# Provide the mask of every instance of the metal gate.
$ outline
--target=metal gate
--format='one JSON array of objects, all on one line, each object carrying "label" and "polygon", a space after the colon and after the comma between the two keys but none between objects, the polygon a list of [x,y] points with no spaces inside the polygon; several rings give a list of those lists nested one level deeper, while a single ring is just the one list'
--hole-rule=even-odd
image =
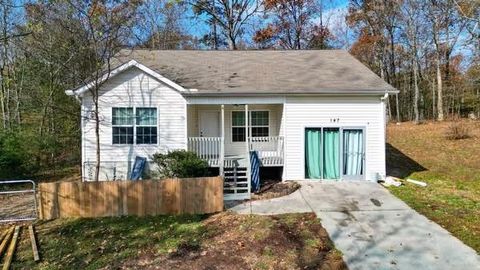
[{"label": "metal gate", "polygon": [[37,219],[37,207],[36,186],[34,181],[30,180],[12,180],[8,181],[0,181],[0,222],[9,222],[28,221]]}]

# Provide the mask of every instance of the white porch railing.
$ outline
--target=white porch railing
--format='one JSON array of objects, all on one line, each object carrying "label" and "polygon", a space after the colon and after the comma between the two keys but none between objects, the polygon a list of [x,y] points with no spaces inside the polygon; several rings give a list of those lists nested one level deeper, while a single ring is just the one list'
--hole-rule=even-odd
[{"label": "white porch railing", "polygon": [[263,166],[279,166],[283,165],[284,155],[284,140],[283,136],[270,136],[266,137],[249,137],[249,151],[257,151]]},{"label": "white porch railing", "polygon": [[[284,158],[284,141],[283,136],[270,136],[268,137],[253,137],[249,138],[249,151],[257,151],[260,159],[262,166],[282,166]],[[222,137],[188,137],[188,150],[194,152],[202,159],[206,160],[210,166],[215,167],[219,166],[221,157],[221,151]],[[232,167],[229,163],[229,159],[225,158],[225,167]]]},{"label": "white porch railing", "polygon": [[221,149],[222,137],[188,137],[188,150],[194,152],[202,159],[206,160],[210,166],[218,166],[221,154]]}]

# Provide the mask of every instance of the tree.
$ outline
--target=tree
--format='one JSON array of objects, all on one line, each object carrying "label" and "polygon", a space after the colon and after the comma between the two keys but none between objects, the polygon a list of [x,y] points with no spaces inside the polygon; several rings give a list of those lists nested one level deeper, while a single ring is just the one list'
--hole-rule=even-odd
[{"label": "tree", "polygon": [[[373,49],[375,51],[373,61],[377,64],[380,76],[395,87],[399,87],[396,80],[397,60],[395,56],[398,24],[400,9],[400,1],[376,0],[350,0],[349,11],[347,19],[350,26],[357,28],[360,33],[371,36],[371,40],[374,40]],[[397,122],[401,121],[399,100],[399,96],[396,94],[396,114]],[[391,107],[389,104],[389,114],[391,117]]]},{"label": "tree", "polygon": [[60,1],[46,1],[31,6],[38,14],[39,21],[48,21],[56,23],[41,24],[48,33],[57,31],[71,33],[74,41],[82,41],[81,47],[67,45],[66,54],[74,57],[82,55],[81,62],[88,74],[78,74],[75,70],[71,70],[66,63],[54,62],[62,68],[66,68],[78,76],[74,79],[81,85],[90,85],[89,92],[94,107],[89,112],[82,112],[82,117],[88,117],[92,116],[95,123],[96,151],[96,164],[95,181],[99,179],[101,162],[100,127],[101,122],[98,103],[101,86],[111,73],[111,60],[118,51],[132,39],[132,25],[138,13],[139,1],[123,0],[85,2],[80,0],[66,2]]},{"label": "tree", "polygon": [[[330,31],[324,23],[322,8],[322,1],[318,2],[314,0],[265,0],[263,4],[266,17],[273,19],[266,26],[256,31],[253,40],[260,48],[279,47],[285,49],[327,49],[332,38]],[[319,15],[319,23],[313,22]]]},{"label": "tree", "polygon": [[185,19],[185,15],[187,12],[187,5],[183,2],[146,0],[141,6],[139,10],[140,19],[135,27],[137,28],[140,36],[136,37],[139,39],[140,46],[144,48],[165,50],[182,49],[192,49],[197,47],[197,42],[195,38],[188,34],[186,32],[182,23]]},{"label": "tree", "polygon": [[448,73],[450,61],[454,48],[464,30],[467,22],[459,16],[458,11],[453,0],[431,0],[425,2],[424,8],[427,12],[427,16],[431,23],[431,33],[430,31],[435,49],[435,60],[437,89],[437,120],[442,121],[445,119],[443,98],[444,86],[442,70],[442,63],[445,62],[445,79],[448,83],[449,75]]},{"label": "tree", "polygon": [[414,98],[414,123],[417,124],[420,122],[419,104],[420,91],[419,89],[418,54],[418,47],[420,31],[420,19],[421,15],[419,14],[420,10],[420,3],[416,0],[407,0],[403,6],[403,10],[402,14],[405,15],[403,19],[406,23],[405,35],[411,61],[411,66],[413,70]]},{"label": "tree", "polygon": [[20,99],[23,79],[22,74],[23,71],[17,59],[17,55],[18,47],[16,43],[21,38],[29,34],[26,32],[22,32],[17,28],[20,23],[20,13],[21,5],[17,5],[16,1],[10,0],[5,0],[0,2],[0,13],[3,17],[0,21],[0,105],[2,120],[2,128],[7,130],[15,127],[19,125],[21,120],[20,111]]},{"label": "tree", "polygon": [[[256,0],[198,0],[190,2],[193,7],[194,13],[200,16],[207,16],[208,20],[206,20],[216,28],[217,26],[221,29],[223,34],[227,41],[229,49],[234,50],[238,49],[238,40],[244,32],[246,24],[257,12],[260,6],[259,2]],[[216,37],[216,30],[215,32],[215,39]]]}]

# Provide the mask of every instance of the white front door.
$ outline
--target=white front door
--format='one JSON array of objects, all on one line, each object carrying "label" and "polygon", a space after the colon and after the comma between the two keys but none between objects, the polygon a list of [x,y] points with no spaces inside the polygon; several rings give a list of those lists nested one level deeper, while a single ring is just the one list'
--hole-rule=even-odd
[{"label": "white front door", "polygon": [[199,136],[202,137],[220,137],[220,113],[217,111],[199,111]]}]

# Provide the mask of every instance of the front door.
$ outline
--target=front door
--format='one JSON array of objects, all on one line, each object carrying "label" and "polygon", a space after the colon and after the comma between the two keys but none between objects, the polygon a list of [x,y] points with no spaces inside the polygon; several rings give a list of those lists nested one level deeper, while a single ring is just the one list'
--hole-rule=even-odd
[{"label": "front door", "polygon": [[220,113],[217,111],[200,111],[199,114],[199,136],[202,137],[219,137],[220,135],[220,123],[219,125],[220,117]]}]

